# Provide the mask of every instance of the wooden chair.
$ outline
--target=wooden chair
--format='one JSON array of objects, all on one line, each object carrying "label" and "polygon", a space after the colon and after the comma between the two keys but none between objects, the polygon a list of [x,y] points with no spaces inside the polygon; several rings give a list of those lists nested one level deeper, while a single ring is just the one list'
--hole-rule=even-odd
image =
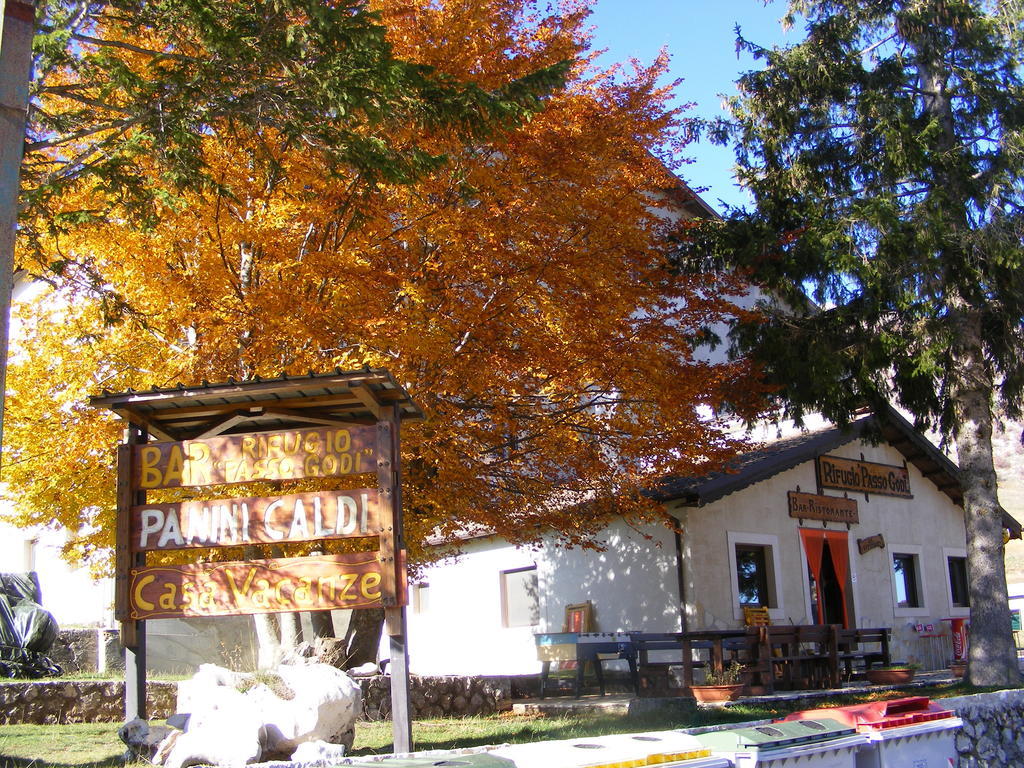
[{"label": "wooden chair", "polygon": [[803,625],[798,628],[797,636],[799,657],[796,672],[800,686],[806,688],[837,688],[841,686],[837,641],[837,633],[838,625]]},{"label": "wooden chair", "polygon": [[750,627],[763,626],[767,626],[771,624],[768,608],[764,606],[743,606],[743,610],[744,626]]},{"label": "wooden chair", "polygon": [[863,670],[868,670],[875,664],[886,665],[891,663],[889,644],[890,628],[854,628],[846,629],[837,627],[835,642],[838,652],[838,660],[845,668],[845,675],[848,680],[852,677],[854,664],[863,665]]},{"label": "wooden chair", "polygon": [[768,626],[750,627],[747,632],[753,636],[753,649],[751,671],[769,693],[773,693],[777,685],[782,688],[791,688],[794,675],[793,664],[798,643],[796,626]]}]

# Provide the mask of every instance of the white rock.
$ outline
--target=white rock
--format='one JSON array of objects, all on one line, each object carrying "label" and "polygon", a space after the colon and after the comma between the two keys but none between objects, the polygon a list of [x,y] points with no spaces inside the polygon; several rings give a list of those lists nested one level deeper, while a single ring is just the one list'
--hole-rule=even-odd
[{"label": "white rock", "polygon": [[357,677],[373,676],[379,673],[379,668],[377,664],[373,662],[368,662],[361,665],[348,669],[347,673],[352,676]]},{"label": "white rock", "polygon": [[246,676],[212,664],[202,664],[190,680],[179,681],[177,688],[177,703],[176,712],[181,713],[190,713],[205,705],[205,700],[211,691],[222,690],[236,691]]},{"label": "white rock", "polygon": [[187,728],[190,716],[188,713],[176,713],[166,718],[166,724],[170,727],[183,731],[188,729]]},{"label": "white rock", "polygon": [[346,751],[350,750],[354,739],[354,727],[361,710],[361,692],[357,683],[339,669],[325,664],[280,665],[276,670],[255,675],[244,675],[205,664],[193,678],[178,684],[178,712],[187,714],[187,724],[171,750],[166,765],[175,768],[203,762],[214,765],[234,766],[255,760],[288,759],[301,743],[318,742]]},{"label": "white rock", "polygon": [[347,751],[344,745],[317,740],[300,743],[290,757],[291,762],[304,763],[330,763],[343,758]]},{"label": "white rock", "polygon": [[250,695],[260,700],[266,731],[264,745],[265,757],[284,759],[291,755],[300,743],[319,740],[334,744],[340,744],[350,751],[354,738],[354,727],[361,710],[361,689],[347,674],[336,668],[322,663],[309,665],[281,665],[274,671],[295,696],[289,700],[280,698],[262,685],[250,691]]},{"label": "white rock", "polygon": [[168,744],[173,743],[174,738],[178,732],[166,726],[152,726],[145,720],[137,718],[127,722],[119,728],[118,735],[128,748],[125,757],[126,762],[144,761],[149,762],[159,762],[156,756],[166,749]]},{"label": "white rock", "polygon": [[262,755],[259,724],[252,720],[233,718],[229,713],[223,712],[207,716],[204,727],[179,733],[164,761],[166,768],[180,768],[197,765],[212,765],[224,768],[241,768],[247,764],[259,761]]}]

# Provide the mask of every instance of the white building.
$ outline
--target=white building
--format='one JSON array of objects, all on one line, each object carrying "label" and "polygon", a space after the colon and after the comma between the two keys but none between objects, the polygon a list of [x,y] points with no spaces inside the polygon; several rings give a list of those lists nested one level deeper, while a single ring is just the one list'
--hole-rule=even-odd
[{"label": "white building", "polygon": [[[678,536],[666,527],[613,524],[603,534],[604,552],[563,548],[552,538],[536,550],[519,549],[494,536],[466,540],[462,558],[435,564],[411,590],[409,621],[410,669],[421,674],[526,674],[539,672],[533,633],[564,631],[566,606],[591,602],[596,630],[662,632],[743,626],[743,605],[765,605],[774,624],[838,623],[851,627],[890,627],[893,657],[938,669],[950,661],[949,618],[968,617],[964,513],[956,466],[893,410],[881,424],[867,416],[844,431],[832,427],[783,439],[739,458],[733,472],[666,482],[658,495],[682,528]],[[818,467],[838,465],[894,475],[892,487],[856,492],[819,487]],[[790,505],[807,502],[807,493],[826,507],[839,506],[823,515],[853,520],[849,523],[814,520],[812,510],[804,520],[790,514]],[[875,445],[863,436],[880,425],[884,439]],[[1005,526],[1018,538],[1021,526],[1004,512]]]}]

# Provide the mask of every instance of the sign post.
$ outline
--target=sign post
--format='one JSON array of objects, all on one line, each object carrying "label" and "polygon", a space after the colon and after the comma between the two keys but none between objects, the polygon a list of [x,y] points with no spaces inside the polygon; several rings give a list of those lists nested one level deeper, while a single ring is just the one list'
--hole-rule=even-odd
[{"label": "sign post", "polygon": [[145,565],[145,552],[132,547],[129,533],[132,507],[145,502],[145,492],[136,490],[132,481],[132,458],[134,447],[146,441],[146,433],[136,425],[130,424],[126,430],[124,442],[118,447],[117,462],[117,496],[115,554],[115,617],[121,624],[121,636],[126,655],[125,660],[125,719],[130,720],[138,718],[146,719],[146,655],[144,623],[131,617],[125,609],[128,604],[129,588],[129,574],[133,568]]},{"label": "sign post", "polygon": [[[400,419],[423,415],[386,371],[365,370],[270,382],[258,381],[96,397],[92,403],[112,408],[129,422],[124,442],[118,447],[115,616],[120,622],[126,653],[126,718],[145,718],[145,622],[152,619],[345,609],[383,609],[390,648],[392,713],[395,752],[412,751],[405,607],[408,583],[402,537]],[[374,550],[292,557],[175,564],[147,564],[147,553],[233,547],[251,547],[357,538],[378,540]],[[337,488],[274,495],[163,502],[149,500],[146,492],[180,488],[198,489],[244,483],[269,483],[273,492],[279,481],[335,478],[353,475],[375,476],[377,487]],[[153,432],[166,439],[149,443]],[[267,428],[268,412],[277,428]]]}]

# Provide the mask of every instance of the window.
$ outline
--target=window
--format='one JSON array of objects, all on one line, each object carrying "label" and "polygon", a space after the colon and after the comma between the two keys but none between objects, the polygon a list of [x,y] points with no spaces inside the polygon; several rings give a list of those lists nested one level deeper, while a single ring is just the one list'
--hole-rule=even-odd
[{"label": "window", "polygon": [[502,612],[502,625],[506,627],[516,627],[533,626],[539,624],[539,609],[537,567],[532,566],[500,572],[500,581]]},{"label": "window", "polygon": [[740,605],[748,606],[771,607],[768,585],[768,560],[767,547],[763,545],[755,545],[737,544],[736,549],[737,586]]},{"label": "window", "polygon": [[920,598],[920,587],[917,555],[904,553],[893,553],[893,568],[896,603],[897,608],[919,608],[923,606]]},{"label": "window", "polygon": [[953,607],[965,608],[970,606],[967,579],[967,564],[966,557],[956,556],[947,556],[947,562],[949,579],[951,603]]},{"label": "window", "polygon": [[778,542],[777,537],[769,535],[734,532],[727,532],[729,571],[733,597],[733,617],[737,620],[743,620],[743,609],[747,607],[768,607],[770,619],[776,620],[784,618],[781,586],[777,572]]}]

